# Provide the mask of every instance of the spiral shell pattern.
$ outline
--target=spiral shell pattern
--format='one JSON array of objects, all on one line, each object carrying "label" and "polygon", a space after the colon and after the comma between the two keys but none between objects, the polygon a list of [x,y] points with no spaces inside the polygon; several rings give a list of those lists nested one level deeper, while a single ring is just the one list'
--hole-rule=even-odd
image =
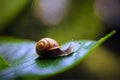
[{"label": "spiral shell pattern", "polygon": [[44,38],[42,39],[37,42],[36,49],[37,53],[38,51],[41,52],[45,52],[49,50],[60,48],[58,43],[54,40],[50,38]]},{"label": "spiral shell pattern", "polygon": [[39,57],[48,58],[62,56],[66,56],[72,53],[72,51],[71,44],[68,48],[64,49],[61,49],[58,42],[53,39],[49,38],[44,38],[40,40],[39,40],[36,45],[36,51],[39,56]]}]

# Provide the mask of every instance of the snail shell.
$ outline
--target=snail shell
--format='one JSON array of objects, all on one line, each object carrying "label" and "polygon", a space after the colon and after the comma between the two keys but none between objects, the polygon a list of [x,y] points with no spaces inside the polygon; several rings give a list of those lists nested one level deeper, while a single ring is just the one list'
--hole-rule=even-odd
[{"label": "snail shell", "polygon": [[39,40],[36,45],[36,50],[37,54],[41,57],[52,57],[65,56],[71,54],[72,52],[71,46],[70,46],[66,49],[62,50],[58,42],[53,39],[49,38],[44,38],[40,40]]}]

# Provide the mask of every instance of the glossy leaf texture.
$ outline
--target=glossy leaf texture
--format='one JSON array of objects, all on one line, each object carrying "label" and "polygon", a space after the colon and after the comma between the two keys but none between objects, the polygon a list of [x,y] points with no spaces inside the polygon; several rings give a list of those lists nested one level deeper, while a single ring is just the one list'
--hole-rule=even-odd
[{"label": "glossy leaf texture", "polygon": [[[37,56],[35,49],[36,42],[32,41],[22,40],[11,38],[0,38],[0,56],[2,56],[10,65],[10,66],[0,71],[0,79],[3,80],[10,79],[8,80],[15,78],[25,78],[29,79],[38,78],[44,78],[60,73],[72,68],[73,67],[78,64],[88,56],[92,50],[96,48],[98,46],[115,33],[115,31],[112,32],[103,38],[97,41],[85,40],[77,41],[73,41],[72,44],[73,54],[69,55],[69,56],[53,58],[48,58],[46,59],[42,58],[38,58],[38,54]],[[71,43],[72,42],[68,42],[61,47],[64,48],[64,49],[68,47]]]}]

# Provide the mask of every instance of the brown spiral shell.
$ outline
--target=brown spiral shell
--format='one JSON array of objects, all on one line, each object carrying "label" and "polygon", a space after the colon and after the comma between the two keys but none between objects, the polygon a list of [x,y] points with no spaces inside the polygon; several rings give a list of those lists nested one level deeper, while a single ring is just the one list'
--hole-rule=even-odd
[{"label": "brown spiral shell", "polygon": [[52,57],[63,56],[67,55],[71,53],[71,47],[66,48],[68,49],[62,50],[61,51],[60,46],[58,42],[53,39],[49,38],[44,38],[40,40],[39,40],[36,45],[36,50],[37,54],[41,57]]}]

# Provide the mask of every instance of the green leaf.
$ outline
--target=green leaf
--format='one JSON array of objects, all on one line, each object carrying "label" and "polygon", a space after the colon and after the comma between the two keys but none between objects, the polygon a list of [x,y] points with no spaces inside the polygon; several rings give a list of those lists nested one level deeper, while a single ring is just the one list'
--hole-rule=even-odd
[{"label": "green leaf", "polygon": [[10,66],[2,56],[0,56],[0,70],[6,68]]},{"label": "green leaf", "polygon": [[[90,53],[90,52],[106,40],[110,37],[116,32],[114,31],[113,31],[106,36],[97,41],[86,40],[76,41],[72,42],[72,47],[74,53],[68,56],[55,58],[44,59],[40,58],[38,60],[38,55],[36,54],[35,49],[36,42],[31,41],[21,40],[11,38],[0,38],[0,54],[11,66],[8,68],[4,69],[0,71],[0,78],[5,80],[6,79],[10,79],[8,80],[19,77],[33,79],[33,77],[36,78],[44,78],[60,73],[72,68],[73,67],[85,59]],[[67,42],[69,43],[64,44],[62,48],[67,48],[70,44],[71,42]]]}]

